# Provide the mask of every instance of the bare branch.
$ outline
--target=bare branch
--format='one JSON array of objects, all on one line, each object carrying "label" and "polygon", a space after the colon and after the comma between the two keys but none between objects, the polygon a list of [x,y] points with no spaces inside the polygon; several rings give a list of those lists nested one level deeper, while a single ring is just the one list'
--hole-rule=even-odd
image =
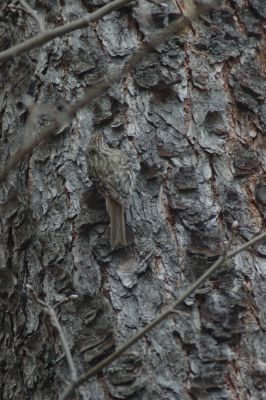
[{"label": "bare branch", "polygon": [[94,367],[78,378],[76,382],[73,382],[63,394],[60,400],[67,400],[73,395],[76,389],[89,379],[94,376],[105,367],[118,358],[122,354],[132,346],[161,322],[174,312],[176,307],[181,303],[209,278],[215,270],[226,264],[228,260],[232,259],[234,256],[255,244],[266,237],[266,232],[263,233],[254,238],[237,249],[229,253],[225,256],[222,255],[214,264],[201,275],[199,279],[186,290],[184,292],[173,304],[164,311],[142,330],[132,337],[127,342],[123,344],[113,353],[100,362]]},{"label": "bare branch", "polygon": [[71,354],[70,349],[60,324],[56,314],[53,308],[52,307],[48,307],[48,313],[54,327],[56,327],[62,346],[65,353],[66,358],[71,374],[71,379],[74,383],[77,377],[76,369],[74,365],[73,359]]},{"label": "bare branch", "polygon": [[32,296],[36,303],[40,304],[43,307],[47,307],[46,303],[40,299],[35,291],[31,285],[27,284],[26,286],[28,291],[30,292]]},{"label": "bare branch", "polygon": [[76,300],[78,299],[78,295],[69,295],[71,296],[67,297],[61,301],[55,304],[53,308],[54,308],[54,310],[58,308],[62,305]]},{"label": "bare branch", "polygon": [[129,56],[121,70],[117,70],[113,74],[112,72],[102,78],[101,82],[93,87],[88,89],[87,94],[73,105],[67,109],[65,105],[64,120],[62,122],[62,117],[55,119],[54,123],[41,132],[39,136],[34,138],[19,149],[15,153],[9,160],[5,168],[0,173],[0,183],[7,177],[8,173],[18,165],[20,161],[30,154],[32,150],[44,140],[49,138],[51,136],[61,127],[63,122],[65,124],[75,116],[76,112],[89,104],[93,100],[100,95],[115,82],[128,73],[141,61],[146,58],[148,53],[154,51],[154,48],[166,40],[179,33],[187,26],[190,24],[191,20],[198,16],[196,9],[192,9],[189,15],[189,18],[184,16],[170,24],[167,28],[153,35],[150,41],[141,45]]},{"label": "bare branch", "polygon": [[226,255],[231,249],[235,239],[236,239],[237,234],[239,226],[239,225],[238,221],[234,221],[231,226],[231,236],[229,240],[230,241],[225,242],[223,250],[223,255],[226,256]]},{"label": "bare branch", "polygon": [[107,4],[87,16],[59,27],[52,29],[46,30],[38,35],[29,39],[6,50],[0,53],[0,63],[6,61],[34,48],[39,47],[58,37],[62,37],[66,34],[79,29],[87,27],[90,23],[98,20],[102,17],[123,6],[131,0],[115,0]]},{"label": "bare branch", "polygon": [[45,27],[42,19],[37,13],[36,11],[31,8],[25,0],[18,0],[22,6],[21,9],[29,14],[37,23],[39,27],[41,33],[45,31]]},{"label": "bare branch", "polygon": [[[43,307],[46,313],[49,317],[52,325],[56,330],[59,336],[60,341],[65,354],[68,365],[70,370],[71,376],[71,380],[73,383],[76,381],[77,377],[76,369],[73,360],[70,350],[70,348],[68,344],[60,323],[55,312],[54,308],[49,305],[39,298],[37,294],[31,285],[27,285],[27,288],[30,292],[35,301]],[[78,296],[72,295],[55,305],[58,306],[62,304],[76,299]]]}]

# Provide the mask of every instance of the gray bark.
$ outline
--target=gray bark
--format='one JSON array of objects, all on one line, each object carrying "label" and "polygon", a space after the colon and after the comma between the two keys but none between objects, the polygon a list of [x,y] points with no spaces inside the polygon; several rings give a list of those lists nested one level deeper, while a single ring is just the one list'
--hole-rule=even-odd
[{"label": "gray bark", "polygon": [[[66,386],[70,376],[58,337],[48,332],[41,307],[34,302],[25,288],[30,283],[41,297],[51,305],[71,294],[78,294],[79,300],[60,307],[58,314],[79,374],[97,363],[149,322],[187,287],[222,253],[224,241],[231,237],[231,223],[239,221],[239,234],[233,245],[241,244],[263,230],[266,212],[265,91],[266,87],[265,32],[266,5],[264,0],[232,0],[196,22],[179,37],[173,38],[160,46],[127,76],[91,105],[79,112],[68,128],[54,136],[52,141],[41,145],[9,175],[0,192],[1,211],[0,276],[1,349],[0,362],[2,399],[57,399]],[[266,399],[265,311],[266,245],[261,243],[251,250],[240,254],[184,303],[181,313],[163,322],[117,361],[79,389],[83,399],[183,399]],[[25,139],[25,127],[29,112],[29,97],[41,106],[32,134],[37,135],[53,116],[42,105],[50,105],[55,113],[66,103],[73,103],[92,85],[112,68],[119,68],[140,41],[149,39],[151,33],[166,26],[181,14],[174,1],[166,0],[161,6],[146,1],[141,9],[134,4],[112,13],[90,27],[72,33],[4,64],[0,68],[1,86],[1,165],[5,163]],[[111,253],[109,242],[109,222],[104,200],[88,180],[85,151],[89,138],[96,129],[101,129],[109,143],[128,152],[138,175],[131,206],[126,213],[128,248]],[[93,0],[56,2],[33,0],[29,2],[51,27],[80,17],[107,2]],[[9,11],[4,0],[1,5],[0,51],[38,32],[36,22],[24,13]]]}]

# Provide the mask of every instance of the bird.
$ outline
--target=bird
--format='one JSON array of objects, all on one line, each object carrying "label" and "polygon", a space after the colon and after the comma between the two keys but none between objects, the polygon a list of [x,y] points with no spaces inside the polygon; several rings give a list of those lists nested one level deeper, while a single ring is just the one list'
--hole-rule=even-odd
[{"label": "bird", "polygon": [[125,208],[129,207],[135,180],[135,175],[128,157],[124,151],[112,148],[107,145],[101,132],[96,132],[91,137],[87,149],[87,154],[88,174],[90,179],[95,185],[98,191],[105,197],[106,207],[110,220],[110,244],[112,250],[127,246],[125,227]]}]

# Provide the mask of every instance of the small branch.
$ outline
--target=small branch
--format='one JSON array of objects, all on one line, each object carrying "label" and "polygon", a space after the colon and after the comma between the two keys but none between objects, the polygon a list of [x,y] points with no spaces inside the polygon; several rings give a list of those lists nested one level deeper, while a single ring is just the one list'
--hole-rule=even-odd
[{"label": "small branch", "polygon": [[21,9],[29,14],[37,23],[39,27],[40,31],[40,32],[44,32],[45,30],[44,24],[42,18],[38,16],[37,12],[30,7],[25,0],[18,0],[22,6]]},{"label": "small branch", "polygon": [[6,50],[0,53],[0,63],[5,62],[12,58],[16,57],[25,52],[41,46],[58,37],[62,37],[66,34],[79,29],[87,27],[90,23],[96,21],[115,10],[119,9],[131,0],[115,0],[100,8],[94,12],[84,17],[77,20],[56,28],[52,29],[46,30],[38,35],[29,39]]},{"label": "small branch", "polygon": [[225,247],[225,253],[227,253],[231,250],[233,243],[236,238],[239,226],[239,225],[238,221],[234,221],[231,226],[231,239],[230,237],[229,241]]},{"label": "small branch", "polygon": [[35,291],[31,285],[27,284],[26,286],[28,291],[30,292],[32,296],[36,303],[40,304],[42,307],[46,308],[47,306],[47,305],[44,301],[40,299]]},{"label": "small branch", "polygon": [[77,377],[76,369],[73,360],[68,343],[64,334],[60,323],[55,312],[54,308],[55,308],[65,303],[76,299],[78,297],[75,295],[69,296],[69,297],[56,304],[57,305],[53,308],[39,298],[37,294],[31,285],[27,285],[27,288],[36,302],[42,306],[49,317],[52,325],[56,330],[59,336],[60,341],[65,354],[68,365],[70,370],[71,376],[71,381],[74,382],[76,381]]},{"label": "small branch", "polygon": [[53,326],[56,327],[61,343],[63,349],[65,353],[66,359],[70,370],[72,383],[73,381],[74,383],[77,377],[76,369],[74,365],[73,359],[66,339],[56,314],[53,308],[49,306],[47,310]]},{"label": "small branch", "polygon": [[237,249],[229,253],[225,256],[223,255],[207,270],[200,277],[197,281],[193,284],[169,307],[164,311],[142,330],[132,337],[125,343],[120,346],[117,350],[81,376],[67,388],[60,399],[61,400],[67,400],[73,395],[76,389],[89,379],[94,376],[105,367],[118,358],[122,354],[132,346],[161,322],[174,312],[176,307],[181,303],[209,278],[215,270],[227,263],[227,261],[233,258],[233,257],[266,237],[266,232],[263,233],[254,238]]},{"label": "small branch", "polygon": [[53,308],[54,308],[54,310],[58,308],[62,305],[76,300],[78,299],[78,295],[69,295],[71,296],[67,297],[61,301],[55,304]]}]

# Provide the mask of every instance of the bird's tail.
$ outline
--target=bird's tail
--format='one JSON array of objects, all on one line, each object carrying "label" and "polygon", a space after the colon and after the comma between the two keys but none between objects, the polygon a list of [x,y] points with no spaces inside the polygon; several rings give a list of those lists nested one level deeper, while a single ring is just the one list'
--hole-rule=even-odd
[{"label": "bird's tail", "polygon": [[110,198],[106,198],[106,206],[110,219],[110,238],[111,246],[112,250],[121,247],[127,246],[127,243],[125,231],[125,218],[124,207],[120,204]]}]

